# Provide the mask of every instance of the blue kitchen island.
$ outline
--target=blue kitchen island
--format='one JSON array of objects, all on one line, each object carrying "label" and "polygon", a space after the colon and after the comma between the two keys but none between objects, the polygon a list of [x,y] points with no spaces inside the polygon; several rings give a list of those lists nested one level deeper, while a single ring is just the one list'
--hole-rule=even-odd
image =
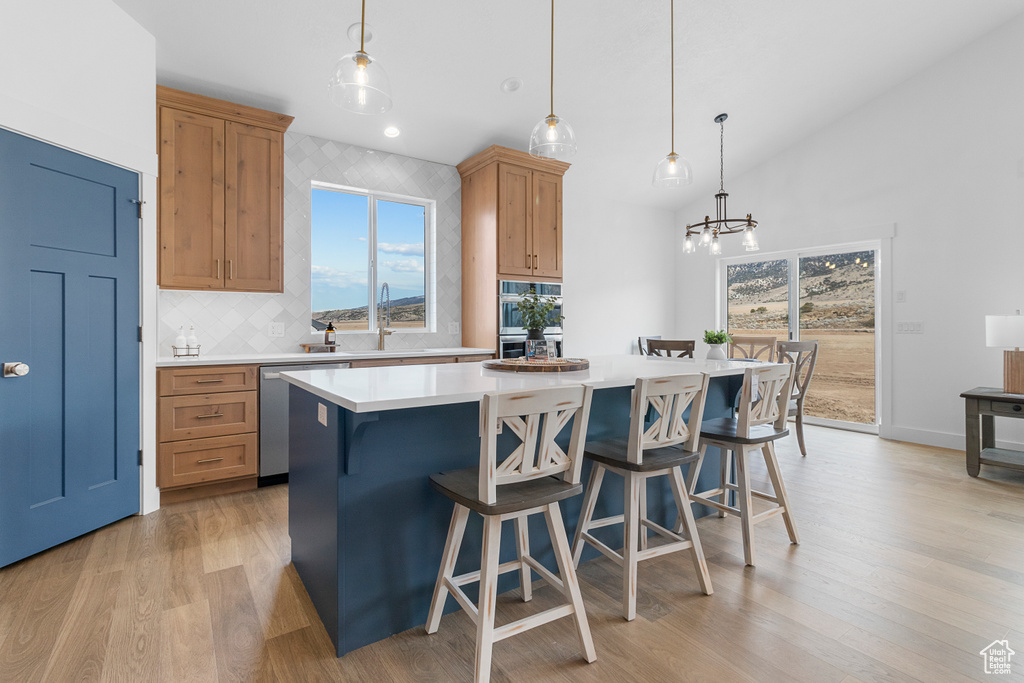
[{"label": "blue kitchen island", "polygon": [[[430,488],[429,475],[479,463],[478,402],[483,393],[583,383],[594,387],[588,439],[627,435],[631,389],[638,377],[707,372],[711,378],[704,419],[729,415],[746,362],[653,358],[641,356],[591,357],[589,370],[564,373],[512,373],[488,369],[476,363],[281,372],[289,384],[289,529],[293,562],[340,656],[425,622],[452,512],[452,501]],[[648,491],[649,518],[665,525],[673,524],[677,512],[666,480]],[[479,516],[471,515],[457,572],[479,569],[481,537]],[[535,557],[551,569],[556,567],[543,520],[537,515],[530,530]],[[599,515],[622,513],[622,488],[611,481],[604,486],[598,506]],[[710,488],[718,476],[717,451],[710,448],[698,488]],[[570,539],[577,523],[582,496],[564,501],[562,511]],[[516,556],[512,525],[506,525],[502,539],[502,562]],[[612,547],[621,547],[621,526],[601,530]],[[517,586],[517,575],[509,574],[498,584],[501,591]],[[681,585],[700,590],[688,575],[680,577]],[[586,545],[583,561],[599,555]],[[449,600],[447,612],[458,608],[454,600]],[[584,463],[584,482],[590,465]]]}]

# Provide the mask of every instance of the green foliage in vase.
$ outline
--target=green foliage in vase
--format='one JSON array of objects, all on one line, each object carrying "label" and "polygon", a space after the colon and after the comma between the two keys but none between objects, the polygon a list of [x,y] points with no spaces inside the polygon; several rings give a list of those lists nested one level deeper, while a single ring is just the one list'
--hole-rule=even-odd
[{"label": "green foliage in vase", "polygon": [[708,344],[716,344],[731,343],[731,336],[724,330],[717,331],[709,330],[704,330],[704,342]]},{"label": "green foliage in vase", "polygon": [[543,330],[551,322],[560,322],[565,316],[550,316],[554,308],[556,299],[552,297],[539,296],[534,288],[517,303],[517,308],[522,317],[524,330]]}]

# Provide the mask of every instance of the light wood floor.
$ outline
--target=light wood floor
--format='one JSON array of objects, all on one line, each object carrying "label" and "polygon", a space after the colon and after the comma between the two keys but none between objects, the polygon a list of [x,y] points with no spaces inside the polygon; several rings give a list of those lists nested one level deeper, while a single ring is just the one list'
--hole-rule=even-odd
[{"label": "light wood floor", "polygon": [[[592,664],[583,663],[570,624],[556,622],[495,645],[493,681],[805,681],[812,682],[985,680],[979,650],[1003,637],[1018,653],[1013,673],[1024,673],[1024,473],[983,467],[979,480],[966,476],[963,453],[883,441],[871,436],[810,427],[807,432],[809,456],[801,459],[792,438],[778,449],[803,544],[790,546],[780,517],[757,526],[758,567],[744,567],[737,519],[698,519],[715,593],[702,596],[689,557],[673,554],[641,565],[638,618],[630,624],[620,618],[619,569],[603,558],[584,564],[579,572],[599,658]],[[129,518],[0,571],[0,681],[470,681],[475,632],[464,613],[446,616],[433,637],[416,628],[338,659],[289,561],[286,485],[171,506],[149,516]],[[551,587],[539,588],[531,605],[521,603],[514,592],[500,597],[499,618],[513,619],[554,601]],[[753,469],[758,480],[766,479],[763,464]]]}]

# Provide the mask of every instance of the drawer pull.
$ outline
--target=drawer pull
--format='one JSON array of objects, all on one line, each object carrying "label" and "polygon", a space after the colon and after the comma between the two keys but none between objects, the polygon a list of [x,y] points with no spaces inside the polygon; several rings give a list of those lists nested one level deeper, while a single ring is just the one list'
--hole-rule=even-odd
[{"label": "drawer pull", "polygon": [[195,415],[196,419],[206,419],[211,418],[222,417],[224,413],[213,413],[211,414]]},{"label": "drawer pull", "polygon": [[207,463],[221,461],[225,458],[222,457],[218,457],[216,458],[204,459],[195,461],[198,464]]},{"label": "drawer pull", "polygon": [[201,383],[219,383],[224,381],[223,377],[218,379],[209,379],[197,380],[194,382],[198,384]]}]

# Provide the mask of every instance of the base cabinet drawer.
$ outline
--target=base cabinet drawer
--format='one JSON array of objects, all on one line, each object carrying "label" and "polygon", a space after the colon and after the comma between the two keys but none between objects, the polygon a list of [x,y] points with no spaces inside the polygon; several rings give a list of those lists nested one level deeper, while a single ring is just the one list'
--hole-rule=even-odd
[{"label": "base cabinet drawer", "polygon": [[172,396],[192,394],[202,394],[256,390],[258,377],[257,366],[244,365],[234,366],[202,366],[175,368],[163,368],[158,371],[158,396]]},{"label": "base cabinet drawer", "polygon": [[418,365],[445,364],[456,362],[456,357],[448,356],[442,356],[420,357],[412,356],[414,357],[400,357],[373,359],[354,360],[350,362],[350,368],[379,367]]},{"label": "base cabinet drawer", "polygon": [[257,433],[181,441],[159,444],[157,485],[162,488],[199,484],[233,478],[257,475],[258,469]]},{"label": "base cabinet drawer", "polygon": [[161,397],[159,401],[158,440],[162,442],[245,433],[257,431],[257,391],[213,394]]}]

